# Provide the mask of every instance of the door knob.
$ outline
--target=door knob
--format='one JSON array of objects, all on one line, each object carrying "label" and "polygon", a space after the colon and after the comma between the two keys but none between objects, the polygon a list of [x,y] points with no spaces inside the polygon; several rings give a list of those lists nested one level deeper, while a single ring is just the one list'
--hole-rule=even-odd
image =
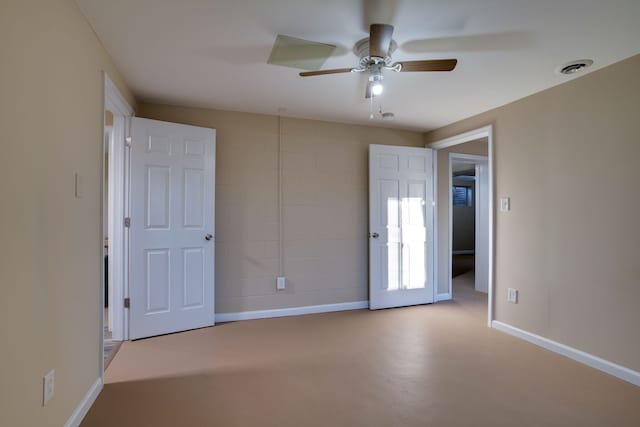
[{"label": "door knob", "polygon": [[213,237],[213,235],[212,234],[208,234],[205,236],[205,240],[210,241]]},{"label": "door knob", "polygon": [[380,238],[379,237],[379,234],[376,232],[372,232],[374,233],[369,233],[369,237],[376,239]]}]

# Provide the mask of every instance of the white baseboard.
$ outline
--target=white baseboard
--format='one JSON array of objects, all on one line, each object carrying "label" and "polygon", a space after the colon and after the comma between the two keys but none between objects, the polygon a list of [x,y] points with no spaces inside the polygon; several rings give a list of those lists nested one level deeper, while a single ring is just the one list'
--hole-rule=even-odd
[{"label": "white baseboard", "polygon": [[546,349],[562,355],[631,383],[640,387],[640,372],[625,367],[582,351],[557,342],[504,323],[494,320],[491,325],[494,328],[501,331],[537,345]]},{"label": "white baseboard", "polygon": [[458,255],[471,254],[475,254],[475,250],[454,250],[453,252],[452,250],[452,255]]},{"label": "white baseboard", "polygon": [[98,378],[88,391],[78,406],[70,417],[65,424],[65,427],[78,427],[97,398],[99,394],[103,387],[103,383],[101,378]]},{"label": "white baseboard", "polygon": [[318,305],[279,309],[251,311],[228,313],[217,313],[215,316],[215,322],[225,322],[256,319],[279,317],[340,311],[360,309],[365,309],[369,307],[368,301],[357,301],[354,302]]},{"label": "white baseboard", "polygon": [[443,294],[436,294],[435,299],[436,302],[448,300],[451,300],[452,298],[452,297],[451,293],[445,293]]}]

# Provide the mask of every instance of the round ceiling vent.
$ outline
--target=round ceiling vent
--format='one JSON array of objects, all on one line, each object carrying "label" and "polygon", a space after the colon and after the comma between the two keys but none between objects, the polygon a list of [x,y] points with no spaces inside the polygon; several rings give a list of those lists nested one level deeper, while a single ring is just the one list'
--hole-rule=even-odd
[{"label": "round ceiling vent", "polygon": [[557,73],[567,75],[571,75],[576,73],[592,65],[594,60],[586,59],[572,61],[557,68],[556,71]]}]

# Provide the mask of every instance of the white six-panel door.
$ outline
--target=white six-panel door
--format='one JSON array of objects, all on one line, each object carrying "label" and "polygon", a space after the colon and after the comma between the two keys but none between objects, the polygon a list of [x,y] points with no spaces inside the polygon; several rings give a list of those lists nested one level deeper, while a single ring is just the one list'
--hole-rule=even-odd
[{"label": "white six-panel door", "polygon": [[403,147],[379,145],[369,145],[369,207],[370,299],[369,304],[371,309],[394,307],[429,303],[433,302],[434,267],[433,180],[432,150],[424,148]]},{"label": "white six-panel door", "polygon": [[130,338],[134,339],[214,325],[214,240],[215,130],[138,118],[132,118],[132,133],[130,187],[130,249],[129,254]]}]

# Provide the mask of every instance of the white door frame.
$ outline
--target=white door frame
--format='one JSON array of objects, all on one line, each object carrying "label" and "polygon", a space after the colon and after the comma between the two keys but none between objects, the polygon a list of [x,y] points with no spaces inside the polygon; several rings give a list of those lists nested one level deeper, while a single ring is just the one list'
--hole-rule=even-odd
[{"label": "white door frame", "polygon": [[448,235],[449,246],[448,257],[449,272],[448,277],[448,291],[451,298],[453,296],[452,285],[452,267],[453,245],[453,196],[452,192],[453,186],[453,162],[473,165],[476,171],[475,177],[474,196],[475,229],[474,248],[474,253],[478,254],[478,228],[481,205],[480,198],[481,192],[477,190],[484,184],[478,172],[479,164],[488,164],[488,156],[484,156],[456,153],[449,153],[448,170],[448,192],[449,190],[448,204],[449,208]]},{"label": "white door frame", "polygon": [[[427,147],[436,150],[442,149],[484,138],[487,138],[488,144],[488,170],[489,208],[489,229],[488,234],[489,238],[488,283],[488,327],[491,327],[491,323],[494,319],[494,301],[495,297],[494,274],[495,253],[494,238],[494,223],[495,219],[494,204],[494,177],[493,164],[494,158],[493,135],[493,125],[489,125],[460,134],[428,144]],[[436,208],[435,217],[436,225],[435,230],[437,243],[438,216]],[[434,175],[436,193],[435,197],[437,201],[437,172]],[[437,262],[438,250],[435,251],[436,260],[435,264],[437,270],[438,260]],[[437,159],[437,151],[433,157]]]},{"label": "white door frame", "polygon": [[[105,145],[104,149],[109,161],[109,165],[107,171],[103,171],[103,173],[108,171],[110,177],[110,161],[111,159],[109,153],[113,144],[114,136],[114,130],[113,125],[104,125],[105,133]],[[106,199],[103,196],[103,221],[108,221],[110,215],[109,213],[111,204],[110,203],[108,193]],[[113,331],[113,308],[111,303],[108,308],[109,318],[108,330]],[[107,295],[108,301],[113,301],[113,290],[110,286]],[[111,234],[111,230],[107,229],[106,233],[103,234],[103,237],[107,237]],[[104,180],[104,175],[103,178],[103,182],[107,182],[107,194],[110,183]],[[110,273],[109,269],[108,269],[105,273]],[[104,223],[103,225],[103,231],[104,229]]]},{"label": "white door frame", "polygon": [[[112,335],[114,340],[128,340],[128,330],[127,319],[125,315],[124,302],[128,288],[126,267],[126,254],[128,242],[125,235],[124,220],[128,208],[127,201],[128,150],[125,145],[125,139],[129,131],[130,119],[134,114],[133,108],[127,102],[110,78],[107,73],[103,71],[103,81],[104,99],[102,119],[102,128],[103,135],[105,126],[104,120],[106,109],[113,113],[113,128],[108,150],[109,162],[108,187],[108,218],[112,219],[108,224],[109,248],[109,277],[110,294],[114,297],[109,301],[110,311],[113,315],[112,326]],[[104,340],[104,283],[105,279],[104,262],[105,251],[103,241],[101,237],[100,242],[101,251],[100,288],[100,377],[103,378],[104,368],[103,364]],[[103,146],[101,161],[102,178],[101,191],[101,204],[104,203],[104,158],[106,153]],[[104,226],[104,207],[101,206],[100,232],[102,237]]]}]

